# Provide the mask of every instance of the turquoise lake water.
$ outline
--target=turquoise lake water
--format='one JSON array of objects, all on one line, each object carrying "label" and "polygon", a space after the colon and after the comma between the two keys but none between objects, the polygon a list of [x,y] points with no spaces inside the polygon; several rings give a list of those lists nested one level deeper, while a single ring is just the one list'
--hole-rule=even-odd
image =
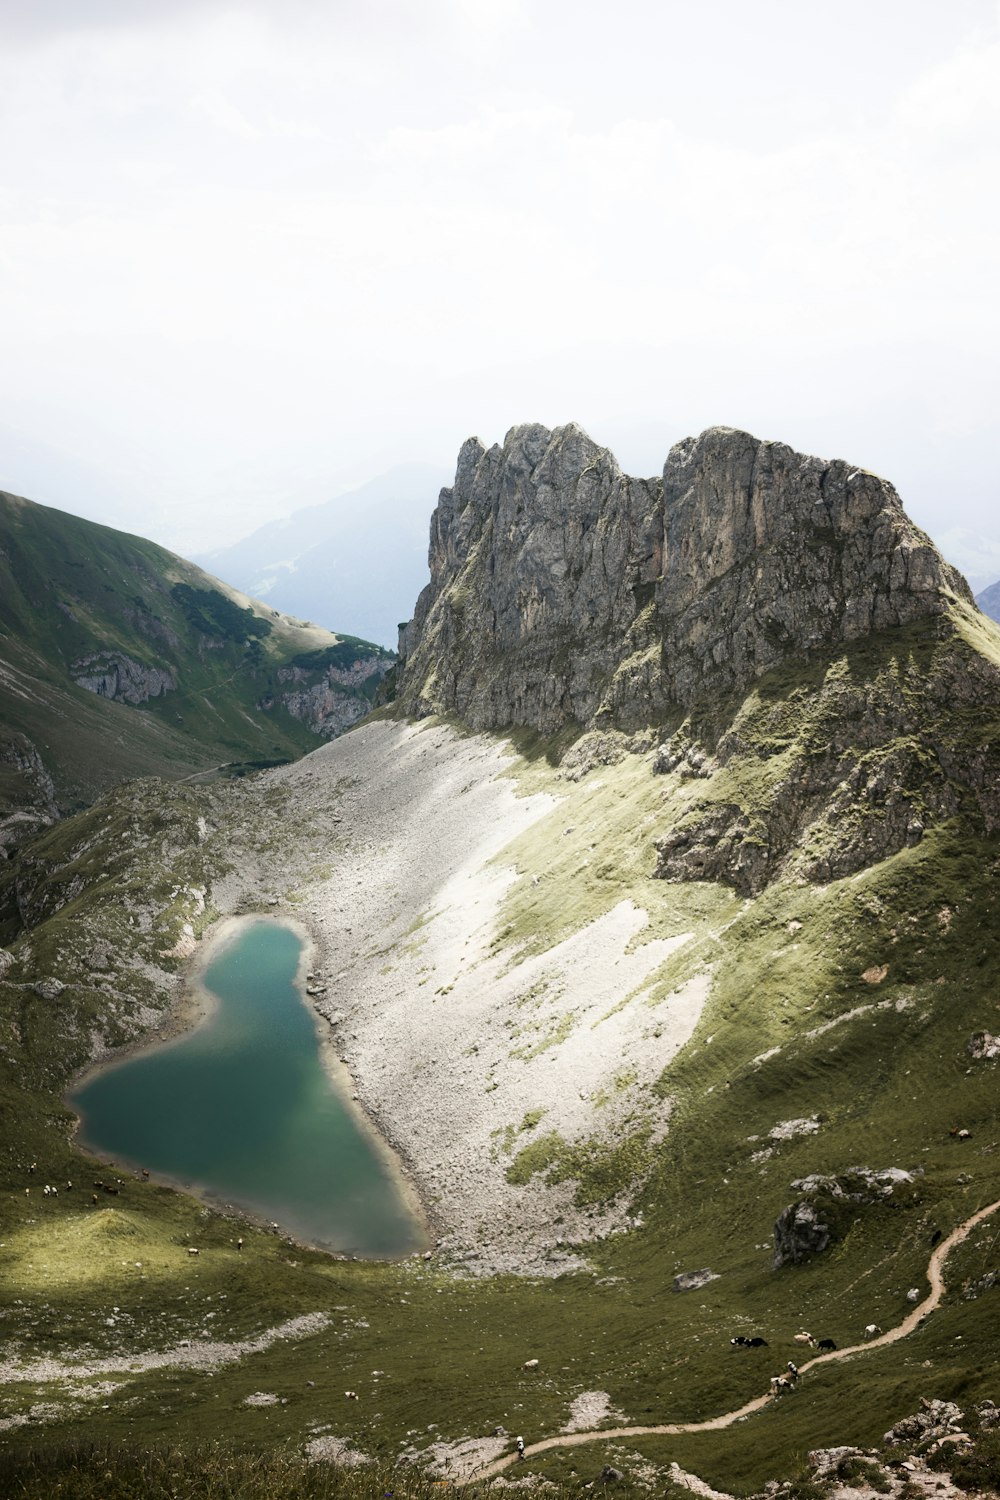
[{"label": "turquoise lake water", "polygon": [[100,1072],[70,1098],[81,1119],[79,1142],[101,1156],[147,1168],[190,1189],[259,1214],[301,1240],[346,1253],[389,1256],[409,1252],[421,1244],[421,1231],[392,1173],[339,1096],[322,1064],[314,1022],[294,981],[302,947],[294,931],[271,921],[248,923],[205,969],[204,983],[220,1001],[212,1017],[188,1035]]}]

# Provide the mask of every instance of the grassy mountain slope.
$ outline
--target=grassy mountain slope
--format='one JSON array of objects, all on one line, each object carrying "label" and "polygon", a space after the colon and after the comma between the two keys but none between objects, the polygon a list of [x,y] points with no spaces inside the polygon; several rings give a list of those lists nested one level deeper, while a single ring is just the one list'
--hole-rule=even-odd
[{"label": "grassy mountain slope", "polygon": [[[56,802],[66,809],[89,801],[116,781],[133,775],[185,776],[225,762],[272,762],[296,756],[320,742],[321,734],[288,710],[282,673],[297,669],[308,685],[322,680],[326,662],[316,655],[345,650],[329,632],[287,618],[250,600],[152,543],[7,494],[0,496],[0,716],[7,746],[0,785],[12,805],[33,791],[25,761],[32,747],[54,782]],[[348,639],[347,654],[384,671],[382,649]]]},{"label": "grassy mountain slope", "polygon": [[[394,1266],[339,1262],[210,1211],[186,1197],[126,1175],[121,1197],[89,1204],[90,1179],[107,1175],[68,1145],[61,1089],[90,1052],[95,1028],[111,1043],[131,1037],[167,999],[180,962],[163,957],[187,920],[200,932],[215,915],[276,887],[293,910],[310,915],[338,868],[353,878],[367,836],[343,773],[348,745],[341,740],[287,772],[249,785],[165,788],[155,807],[133,786],[35,841],[6,885],[6,940],[17,961],[0,986],[5,1154],[0,1162],[8,1335],[24,1357],[87,1346],[96,1354],[175,1348],[180,1340],[243,1338],[303,1313],[323,1312],[329,1323],[206,1374],[173,1365],[111,1378],[124,1384],[104,1397],[98,1374],[67,1387],[39,1379],[11,1386],[12,1444],[90,1437],[185,1444],[225,1437],[246,1449],[304,1445],[329,1432],[384,1460],[505,1427],[531,1441],[560,1429],[580,1392],[603,1391],[631,1423],[701,1419],[738,1406],[800,1352],[792,1337],[801,1327],[848,1345],[872,1322],[892,1327],[923,1280],[932,1239],[1000,1195],[1000,1142],[995,1063],[969,1054],[970,1037],[997,1029],[1000,940],[994,901],[1000,842],[968,792],[913,845],[821,882],[787,864],[755,895],[721,880],[655,879],[657,840],[684,820],[714,782],[750,816],[768,816],[779,716],[799,755],[841,703],[844,679],[875,694],[908,663],[913,715],[928,717],[930,739],[994,743],[989,715],[933,726],[919,681],[1000,671],[996,632],[973,614],[956,613],[951,630],[896,630],[762,679],[731,720],[743,749],[707,780],[681,767],[654,775],[651,750],[604,743],[604,763],[580,774],[594,747],[522,735],[508,773],[521,793],[547,792],[559,800],[495,856],[518,871],[496,910],[491,949],[513,971],[630,898],[649,914],[642,941],[682,930],[693,934],[628,1002],[656,1021],[693,972],[709,973],[711,986],[694,1034],[650,1089],[673,1100],[667,1134],[650,1138],[640,1090],[620,1079],[630,1110],[608,1135],[598,1097],[579,1138],[554,1137],[543,1115],[517,1120],[481,1173],[502,1176],[525,1199],[558,1178],[578,1211],[580,1268],[544,1277],[470,1277],[447,1254]],[[793,1397],[726,1431],[552,1452],[532,1467],[568,1484],[596,1478],[606,1461],[666,1492],[671,1461],[739,1494],[798,1467],[807,1449],[828,1443],[871,1443],[926,1395],[969,1403],[1000,1391],[995,1339],[997,1229],[988,1222],[949,1263],[946,1303],[908,1341],[817,1370]],[[436,961],[433,934],[447,900],[445,886],[411,906],[402,894],[397,928],[360,936],[375,968],[404,963],[398,930],[421,949],[423,1014],[458,1003]],[[808,1195],[826,1217],[834,1239],[826,1252],[774,1270],[772,1227],[781,1210]],[[859,1167],[909,1173],[884,1196],[792,1187],[818,1173],[854,1192]],[[594,1239],[585,1224],[623,1203],[632,1228]],[[718,1278],[694,1293],[673,1292],[674,1275],[708,1266]],[[429,725],[412,743],[432,758],[455,734]],[[334,942],[345,949],[361,913],[344,906]],[[768,1351],[733,1350],[733,1333],[762,1333]],[[69,985],[54,1003],[33,988],[53,974]],[[74,1190],[43,1198],[38,1183],[70,1181]],[[244,1403],[255,1391],[278,1398],[266,1409]],[[572,1032],[550,1039],[552,1054],[575,1043]],[[423,1084],[430,1115],[440,1084]]]}]

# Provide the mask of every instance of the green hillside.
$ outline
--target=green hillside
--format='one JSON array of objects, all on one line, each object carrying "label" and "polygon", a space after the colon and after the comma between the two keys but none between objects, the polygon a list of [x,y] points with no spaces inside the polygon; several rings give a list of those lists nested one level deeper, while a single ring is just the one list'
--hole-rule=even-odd
[{"label": "green hillside", "polygon": [[344,651],[370,665],[375,678],[366,687],[338,689],[355,704],[355,716],[367,707],[388,652],[289,618],[252,601],[154,543],[3,493],[0,505],[0,808],[40,803],[38,780],[44,770],[54,783],[54,801],[64,810],[82,806],[123,777],[152,774],[173,780],[229,763],[269,764],[297,757],[326,737],[288,710],[281,672],[294,673],[306,684],[321,683],[330,659],[319,656]]}]

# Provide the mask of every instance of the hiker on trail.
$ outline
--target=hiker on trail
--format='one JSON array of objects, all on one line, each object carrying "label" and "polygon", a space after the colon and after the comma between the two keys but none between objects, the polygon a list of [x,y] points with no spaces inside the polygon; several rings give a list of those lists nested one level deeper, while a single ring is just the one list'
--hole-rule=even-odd
[{"label": "hiker on trail", "polygon": [[523,1436],[517,1436],[515,1441],[519,1460],[523,1460],[525,1453],[525,1444]]}]

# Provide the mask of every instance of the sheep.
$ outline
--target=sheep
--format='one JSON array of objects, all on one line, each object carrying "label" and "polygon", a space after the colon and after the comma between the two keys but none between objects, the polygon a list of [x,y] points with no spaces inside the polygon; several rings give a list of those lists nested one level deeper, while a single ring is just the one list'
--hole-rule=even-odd
[{"label": "sheep", "polygon": [[873,1323],[866,1326],[864,1330],[864,1337],[866,1340],[874,1338],[881,1335],[882,1331],[879,1325]]},{"label": "sheep", "polygon": [[836,1343],[830,1338],[824,1338],[819,1340],[816,1347],[820,1350],[824,1350],[833,1351],[837,1349]]}]

